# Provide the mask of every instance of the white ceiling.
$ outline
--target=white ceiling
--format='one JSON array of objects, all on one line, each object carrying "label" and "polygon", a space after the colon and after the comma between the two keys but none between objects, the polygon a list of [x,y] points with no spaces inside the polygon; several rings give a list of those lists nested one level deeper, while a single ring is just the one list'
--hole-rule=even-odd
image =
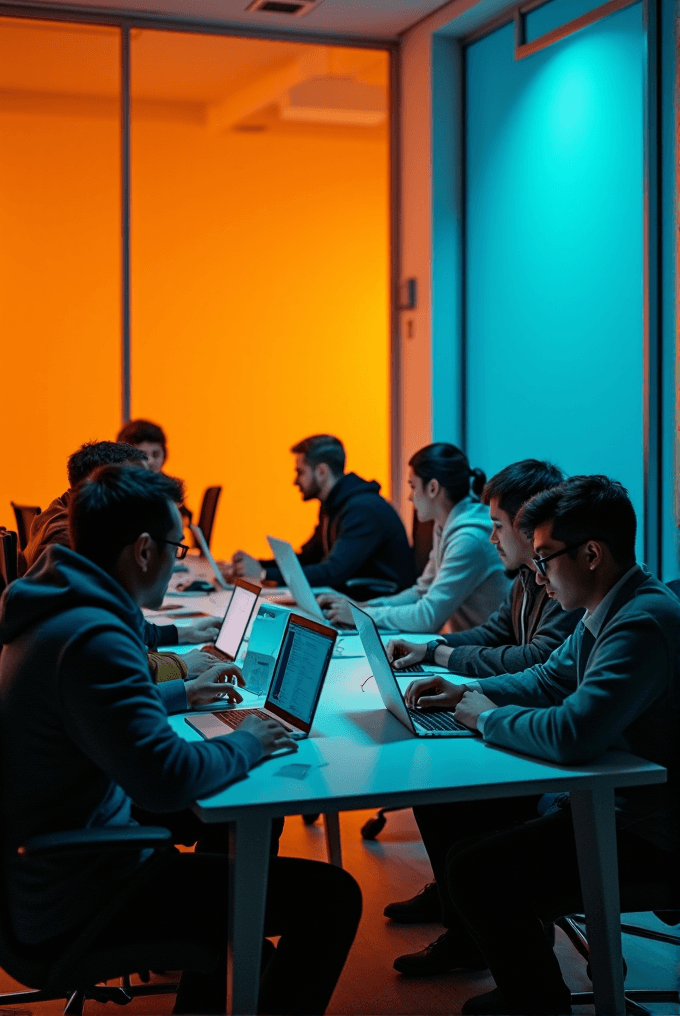
[{"label": "white ceiling", "polygon": [[[249,0],[76,0],[78,6],[127,12],[151,13],[190,19],[206,19],[241,28],[263,29],[324,35],[345,35],[385,40],[393,39],[420,20],[444,5],[444,0],[324,0],[308,14],[302,17],[264,12],[246,12]],[[59,0],[44,0],[46,6],[60,6]]]}]

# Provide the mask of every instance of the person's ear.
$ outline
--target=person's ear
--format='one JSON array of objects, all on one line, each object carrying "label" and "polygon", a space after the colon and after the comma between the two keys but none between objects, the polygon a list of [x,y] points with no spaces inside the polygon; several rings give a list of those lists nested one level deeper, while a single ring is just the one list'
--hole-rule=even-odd
[{"label": "person's ear", "polygon": [[603,547],[598,541],[588,541],[584,549],[586,560],[589,570],[594,571],[597,567],[601,565],[604,556]]},{"label": "person's ear", "polygon": [[428,483],[425,491],[428,496],[433,500],[436,498],[438,493],[441,488],[439,482],[433,477]]},{"label": "person's ear", "polygon": [[134,560],[141,572],[146,574],[151,564],[152,556],[156,551],[156,541],[147,533],[141,533],[132,546]]},{"label": "person's ear", "polygon": [[319,463],[316,467],[315,471],[316,477],[317,482],[323,485],[328,479],[330,470],[326,463]]}]

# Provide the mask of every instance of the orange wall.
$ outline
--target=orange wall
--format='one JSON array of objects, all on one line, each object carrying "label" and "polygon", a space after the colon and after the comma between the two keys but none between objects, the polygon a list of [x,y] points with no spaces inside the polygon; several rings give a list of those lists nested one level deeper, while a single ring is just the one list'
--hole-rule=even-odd
[{"label": "orange wall", "polygon": [[266,533],[287,537],[296,545],[310,534],[319,504],[302,505],[292,482],[291,444],[310,433],[329,432],[339,435],[348,447],[348,468],[388,484],[388,247],[387,152],[385,143],[231,132],[214,137],[199,125],[139,121],[133,132],[133,414],[161,422],[168,432],[171,448],[168,470],[187,480],[189,505],[196,510],[204,487],[219,482],[224,488],[213,540],[215,552],[225,557],[240,545],[256,554],[267,554]]},{"label": "orange wall", "polygon": [[[197,510],[204,487],[219,482],[225,487],[213,541],[216,554],[226,557],[238,546],[264,554],[267,531],[301,542],[311,531],[317,508],[301,504],[292,482],[291,443],[312,432],[331,431],[342,437],[349,450],[348,468],[388,484],[388,247],[387,144],[349,132],[343,137],[300,135],[210,133],[202,123],[140,119],[133,129],[133,355],[132,414],[149,417],[165,426],[170,441],[169,471],[186,479],[189,505]],[[2,456],[0,475],[0,524],[13,525],[9,499],[44,506],[66,488],[65,458],[85,440],[113,438],[120,423],[119,129],[113,101],[52,100],[46,115],[36,94],[10,110],[0,102],[0,325],[3,351]]]}]

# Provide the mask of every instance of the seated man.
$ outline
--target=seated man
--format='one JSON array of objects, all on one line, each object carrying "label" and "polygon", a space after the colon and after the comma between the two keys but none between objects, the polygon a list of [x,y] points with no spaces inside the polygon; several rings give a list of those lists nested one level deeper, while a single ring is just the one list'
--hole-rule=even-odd
[{"label": "seated man", "polygon": [[[52,501],[48,508],[35,518],[31,527],[30,538],[24,552],[26,568],[31,568],[50,545],[57,544],[67,547],[71,546],[68,518],[68,512],[75,488],[101,466],[109,464],[130,464],[147,465],[147,457],[144,450],[121,442],[102,441],[86,443],[69,457],[67,464],[69,488],[64,494]],[[158,626],[145,621],[144,636],[146,645],[152,651],[161,646],[177,645],[179,639],[179,630],[175,625]],[[182,627],[182,641],[189,643],[209,642],[215,638],[219,629],[219,621],[214,618],[202,618],[190,626]],[[179,672],[186,662],[190,676],[196,676],[206,668],[206,663],[202,656],[193,653],[189,656],[185,656],[182,663],[174,665]],[[165,660],[156,658],[152,662],[156,670],[164,666]],[[182,496],[181,486],[177,486],[178,496]]]},{"label": "seated man", "polygon": [[128,421],[117,435],[117,442],[123,443],[134,446],[144,453],[147,457],[150,469],[155,472],[161,472],[167,458],[167,442],[165,434],[161,427],[147,420],[140,419]]},{"label": "seated man", "polygon": [[[376,481],[366,481],[353,473],[345,474],[345,452],[342,444],[335,436],[315,434],[292,446],[291,451],[295,456],[295,481],[304,501],[318,499],[320,503],[319,522],[312,536],[303,546],[298,558],[311,586],[330,586],[343,591],[346,580],[357,577],[390,580],[401,590],[410,585],[414,579],[412,554],[403,524],[394,508],[379,494],[380,486]],[[282,578],[274,560],[257,560],[242,551],[236,551],[232,563],[234,573],[252,581],[272,581],[280,585]]]},{"label": "seated man", "polygon": [[[635,560],[635,513],[623,486],[602,476],[576,476],[530,500],[523,508],[519,525],[533,537],[537,580],[564,610],[586,609],[573,634],[545,662],[523,671],[457,685],[437,676],[412,682],[405,695],[410,707],[455,709],[457,718],[493,744],[561,764],[579,765],[610,749],[622,749],[668,768],[668,783],[616,791],[619,878],[622,885],[639,880],[640,872],[651,871],[659,878],[676,879],[680,835],[680,745],[677,734],[680,699],[678,668],[680,644],[680,600]],[[568,796],[546,795],[537,806],[535,797],[414,808],[414,813],[429,854],[441,896],[446,933],[420,952],[398,957],[394,966],[404,974],[421,975],[464,967],[489,968],[498,988],[467,1001],[462,1013],[517,1014],[569,1014],[571,997],[542,923],[583,908]]]},{"label": "seated man", "polygon": [[[558,468],[546,462],[531,459],[514,463],[493,476],[484,487],[481,500],[489,506],[493,529],[490,537],[505,568],[518,573],[502,606],[483,624],[466,631],[440,636],[430,642],[414,643],[397,637],[388,643],[387,652],[397,670],[418,663],[445,665],[454,673],[481,679],[505,673],[512,673],[546,661],[554,650],[573,632],[582,615],[582,610],[564,611],[557,600],[549,597],[546,588],[535,581],[532,541],[522,531],[518,523],[518,515],[522,505],[533,496],[560,483],[564,476]],[[411,923],[441,920],[441,906],[436,883],[432,882],[411,899],[390,904],[385,908],[384,915],[395,921]]]},{"label": "seated man", "polygon": [[[108,940],[125,940],[132,927],[140,937],[181,936],[186,927],[198,927],[217,944],[226,947],[224,910],[225,862],[223,855],[184,853],[56,854],[46,859],[19,858],[17,848],[30,836],[67,829],[133,825],[132,802],[158,815],[159,824],[166,825],[191,802],[219,791],[274,751],[295,746],[279,723],[248,716],[235,732],[209,741],[187,742],[172,730],[158,687],[151,680],[146,662],[141,607],[155,608],[162,602],[182,537],[176,480],[135,467],[106,465],[74,491],[69,511],[72,549],[54,545],[45,554],[41,566],[12,584],[3,596],[0,627],[0,819],[4,888],[11,925],[20,943],[38,946],[74,933],[145,864],[148,878],[101,934]],[[323,1013],[340,974],[360,917],[361,899],[357,885],[348,873],[325,864],[291,858],[271,859],[265,934],[282,937],[264,973],[259,1010],[266,1013]],[[226,977],[224,960],[212,974],[183,973],[175,1009],[176,1013],[224,1013]]]}]

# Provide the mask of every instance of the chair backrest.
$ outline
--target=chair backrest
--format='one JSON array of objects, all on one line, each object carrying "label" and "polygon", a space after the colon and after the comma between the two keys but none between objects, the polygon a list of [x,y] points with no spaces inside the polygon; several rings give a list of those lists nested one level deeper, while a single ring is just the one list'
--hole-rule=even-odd
[{"label": "chair backrest", "polygon": [[198,524],[205,538],[208,548],[211,544],[211,537],[217,508],[222,490],[222,486],[214,486],[206,489],[203,497]]},{"label": "chair backrest", "polygon": [[16,532],[3,529],[0,532],[0,593],[8,585],[18,577],[18,541]]},{"label": "chair backrest", "polygon": [[23,551],[27,545],[30,534],[31,525],[34,518],[41,513],[41,508],[36,506],[19,505],[13,502],[10,502],[15,514],[20,549]]},{"label": "chair backrest", "polygon": [[413,516],[412,531],[412,542],[416,572],[417,577],[421,575],[428,561],[433,544],[433,521],[425,522],[420,522],[414,508]]}]

